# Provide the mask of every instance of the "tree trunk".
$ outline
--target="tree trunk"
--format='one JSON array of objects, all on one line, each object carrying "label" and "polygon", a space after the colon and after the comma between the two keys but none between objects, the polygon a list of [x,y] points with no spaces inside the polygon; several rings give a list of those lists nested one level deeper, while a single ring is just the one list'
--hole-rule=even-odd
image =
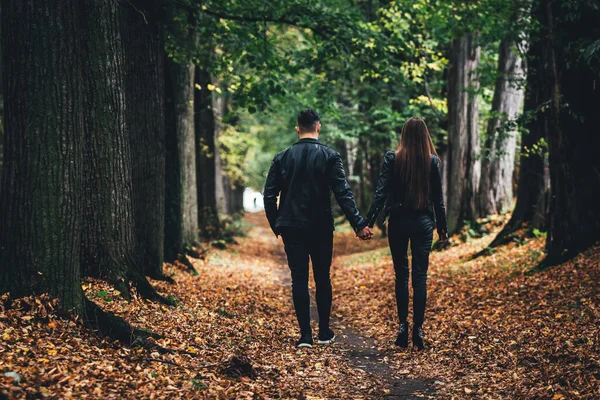
[{"label": "tree trunk", "polygon": [[517,51],[517,45],[513,40],[505,39],[500,44],[497,74],[491,112],[493,116],[488,120],[487,137],[482,164],[482,173],[478,197],[479,201],[479,216],[486,216],[492,214],[508,212],[513,204],[513,176],[517,143],[517,134],[515,121],[520,111],[523,100],[523,91],[519,86],[524,74],[523,63]]},{"label": "tree trunk", "polygon": [[220,150],[220,145],[219,138],[220,134],[223,129],[223,122],[222,120],[226,113],[227,105],[225,96],[213,96],[212,101],[212,106],[214,114],[215,127],[214,128],[215,154],[215,189],[218,213],[227,214],[228,207],[227,202],[227,186],[225,181],[226,177],[223,170],[224,168],[224,162],[221,157]]},{"label": "tree trunk", "polygon": [[245,188],[243,185],[238,184],[234,184],[232,188],[230,185],[228,192],[228,214],[234,214],[238,215],[244,212],[243,200],[243,196]]},{"label": "tree trunk", "polygon": [[158,1],[149,2],[138,0],[132,3],[124,3],[122,26],[125,50],[126,88],[126,120],[132,152],[132,179],[135,228],[135,261],[147,275],[155,279],[164,279],[163,269],[165,220],[164,208],[165,202],[165,184],[164,69],[163,46],[159,23],[161,9]]},{"label": "tree trunk", "polygon": [[590,3],[582,2],[575,11],[579,17],[574,19],[564,15],[560,4],[547,0],[541,0],[540,20],[548,29],[549,51],[545,52],[552,98],[549,108],[549,138],[548,142],[551,185],[551,196],[548,223],[547,249],[548,255],[544,265],[553,265],[569,258],[593,244],[600,238],[600,203],[597,198],[600,191],[600,162],[596,153],[600,143],[598,128],[600,124],[600,88],[598,84],[598,64],[585,61],[578,49],[573,48],[575,42],[591,43],[597,39],[598,29],[582,29],[582,27],[593,27],[600,18],[600,11]]},{"label": "tree trunk", "polygon": [[[543,59],[547,47],[545,43],[546,29],[543,24],[539,31],[534,31],[529,40],[529,48],[527,56],[527,73],[524,106],[524,114],[527,118],[526,131],[521,138],[521,146],[517,192],[517,201],[510,220],[488,247],[496,247],[511,240],[512,234],[522,227],[525,223],[529,223],[531,229],[545,230],[549,184],[548,160],[544,144],[548,137],[548,120],[545,105],[551,97],[551,89],[548,83],[547,69]],[[540,8],[534,4],[532,8],[532,17],[536,20]]]},{"label": "tree trunk", "polygon": [[215,162],[216,158],[215,137],[215,117],[213,112],[211,91],[207,90],[211,80],[210,73],[205,69],[197,67],[195,71],[196,75],[196,83],[201,87],[195,91],[195,122],[196,142],[198,202],[198,222],[201,234],[206,238],[215,238],[219,236],[220,229],[219,225],[216,192],[216,169]]},{"label": "tree trunk", "polygon": [[[0,123],[0,195],[1,197],[2,183],[2,169],[4,158],[4,124]],[[1,82],[0,84],[0,120],[4,119],[3,94],[3,90]],[[2,52],[2,48],[0,43],[0,82],[4,81],[3,80],[3,69]],[[1,24],[0,29],[1,31]]]},{"label": "tree trunk", "polygon": [[126,343],[131,343],[133,335],[149,335],[133,328],[122,319],[103,311],[94,303],[85,298],[80,281],[80,256],[84,219],[85,138],[84,113],[86,102],[83,86],[82,68],[85,61],[83,10],[80,2],[2,0],[2,43],[4,66],[3,92],[6,100],[6,165],[0,202],[0,274],[0,292],[10,291],[13,296],[39,295],[46,292],[58,298],[62,309],[82,317],[84,323]]},{"label": "tree trunk", "polygon": [[194,65],[189,61],[183,61],[179,64],[168,58],[167,63],[167,123],[166,127],[167,175],[166,210],[165,245],[165,260],[170,261],[177,259],[179,254],[198,244],[199,239],[198,230],[198,210],[196,172],[194,113]]},{"label": "tree trunk", "polygon": [[[493,248],[508,242],[514,232],[521,228],[525,223],[529,223],[531,229],[545,230],[547,202],[549,187],[548,155],[530,151],[534,146],[538,146],[546,137],[547,124],[543,115],[538,114],[535,120],[527,124],[527,132],[523,134],[521,142],[521,153],[519,166],[516,204],[509,221],[488,247]],[[525,103],[525,112],[529,111],[535,113],[536,102],[540,97],[541,89],[533,86],[528,82]],[[528,80],[530,80],[529,75],[533,74],[530,69],[528,73]]]},{"label": "tree trunk", "polygon": [[479,86],[475,74],[479,65],[480,49],[476,43],[476,34],[470,33],[461,38],[452,40],[448,81],[448,143],[449,149],[446,167],[449,168],[447,186],[453,189],[447,200],[447,216],[449,233],[455,232],[465,220],[473,220],[476,216],[476,193],[479,185],[481,166],[479,158],[478,107],[475,93]]},{"label": "tree trunk", "polygon": [[135,245],[131,179],[132,175],[129,136],[125,119],[125,103],[123,49],[119,30],[120,16],[118,2],[100,3],[94,0],[86,0],[82,34],[83,65],[82,78],[83,87],[84,145],[85,168],[84,173],[84,223],[82,229],[81,261],[85,272],[91,275],[101,277],[116,285],[124,296],[128,295],[126,281],[130,279],[138,286],[138,290],[144,297],[162,300],[145,278],[134,261]]},{"label": "tree trunk", "polygon": [[63,308],[82,315],[85,310],[85,301],[80,282],[79,259],[81,244],[83,165],[83,128],[80,66],[81,62],[78,51],[80,2],[17,0],[2,0],[3,91],[5,98],[6,153],[0,215],[0,292],[10,291],[14,297],[48,292],[61,300]]}]

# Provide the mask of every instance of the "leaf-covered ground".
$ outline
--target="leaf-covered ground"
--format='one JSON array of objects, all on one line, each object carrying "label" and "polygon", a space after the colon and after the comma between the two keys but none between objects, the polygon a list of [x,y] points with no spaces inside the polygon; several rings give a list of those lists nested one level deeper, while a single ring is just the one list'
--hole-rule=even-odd
[{"label": "leaf-covered ground", "polygon": [[[200,276],[192,276],[176,265],[165,266],[177,284],[152,282],[162,294],[176,297],[179,305],[171,307],[134,298],[129,304],[103,282],[88,280],[83,285],[89,298],[137,326],[164,336],[143,345],[128,346],[98,337],[75,322],[58,318],[53,311],[53,302],[44,297],[10,300],[6,294],[0,300],[0,392],[10,398],[69,397],[113,398],[379,398],[390,395],[390,382],[408,383],[412,396],[496,398],[596,398],[600,392],[599,299],[600,247],[593,248],[573,260],[543,272],[524,274],[542,258],[543,238],[507,245],[490,255],[468,262],[468,257],[486,246],[493,236],[469,240],[432,255],[430,264],[429,295],[425,329],[427,350],[420,353],[409,350],[398,351],[392,344],[397,326],[393,289],[393,270],[385,238],[360,243],[348,229],[337,232],[333,271],[335,327],[341,335],[337,344],[300,351],[292,347],[297,335],[281,244],[269,233],[262,214],[249,214],[246,220],[255,225],[246,236],[225,250],[211,250],[206,260],[192,260]],[[376,347],[376,359],[361,364],[361,351],[348,342],[363,337],[365,346]],[[427,382],[427,391],[412,390],[411,382]],[[158,351],[154,344],[171,351]],[[490,226],[497,231],[499,222]]]}]

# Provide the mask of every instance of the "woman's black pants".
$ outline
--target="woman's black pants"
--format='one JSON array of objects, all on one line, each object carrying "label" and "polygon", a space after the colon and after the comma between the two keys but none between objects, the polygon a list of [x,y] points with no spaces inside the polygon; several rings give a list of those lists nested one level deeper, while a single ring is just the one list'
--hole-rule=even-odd
[{"label": "woman's black pants", "polygon": [[406,322],[408,314],[408,308],[409,294],[408,290],[409,274],[408,258],[407,253],[409,241],[412,255],[412,285],[414,294],[413,301],[413,320],[415,328],[423,325],[427,294],[427,274],[433,235],[434,222],[429,214],[417,212],[404,212],[391,215],[389,221],[388,239],[392,255],[396,278],[395,285],[396,299],[400,323]]}]

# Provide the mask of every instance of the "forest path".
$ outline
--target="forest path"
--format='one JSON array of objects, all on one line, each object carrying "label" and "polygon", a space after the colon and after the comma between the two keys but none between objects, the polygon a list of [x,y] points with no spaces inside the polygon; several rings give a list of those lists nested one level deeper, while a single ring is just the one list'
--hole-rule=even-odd
[{"label": "forest path", "polygon": [[[354,368],[373,375],[381,385],[378,391],[383,394],[375,398],[396,399],[413,399],[426,397],[434,392],[431,380],[422,380],[402,378],[398,374],[388,362],[388,356],[380,344],[375,339],[360,334],[356,328],[347,326],[344,322],[344,317],[336,308],[335,292],[334,298],[331,322],[332,328],[338,337],[333,345],[343,355],[345,360]],[[290,293],[288,307],[294,308],[291,298],[291,278],[287,264],[286,254],[281,239],[275,239],[263,212],[246,214],[245,220],[254,226],[252,233],[254,238],[260,237],[263,244],[269,248],[265,250],[265,256],[273,259],[279,267],[277,271],[283,284]],[[313,332],[317,332],[318,315],[314,292],[314,283],[311,270],[310,286],[311,290],[311,319],[313,323]],[[337,261],[336,251],[344,253],[339,240],[334,239],[334,255],[331,269],[344,267]],[[381,241],[368,247],[383,245]],[[357,240],[357,246],[361,245]],[[334,281],[334,292],[336,290]]]}]

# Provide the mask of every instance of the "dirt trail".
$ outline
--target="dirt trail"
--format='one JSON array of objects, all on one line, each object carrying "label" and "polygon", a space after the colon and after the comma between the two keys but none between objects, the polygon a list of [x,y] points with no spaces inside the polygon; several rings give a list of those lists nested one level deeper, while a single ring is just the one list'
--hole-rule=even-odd
[{"label": "dirt trail", "polygon": [[[392,399],[414,399],[428,397],[433,394],[433,385],[429,381],[401,378],[387,362],[387,356],[382,352],[374,339],[363,336],[355,329],[345,326],[341,320],[332,314],[332,328],[336,332],[337,340],[333,345],[344,355],[350,365],[375,376],[382,382],[384,395],[379,398]],[[252,231],[254,235],[259,236],[268,248],[265,252],[265,256],[270,256],[277,260],[279,265],[277,272],[280,276],[282,284],[291,289],[291,279],[287,265],[286,256],[281,241],[275,239],[268,225],[263,213],[252,213],[246,215],[246,220],[257,228]],[[318,322],[318,316],[313,289],[311,293],[311,317],[314,322]],[[334,243],[334,257],[332,265],[336,265],[336,252]],[[290,293],[289,307],[293,307]]]}]

